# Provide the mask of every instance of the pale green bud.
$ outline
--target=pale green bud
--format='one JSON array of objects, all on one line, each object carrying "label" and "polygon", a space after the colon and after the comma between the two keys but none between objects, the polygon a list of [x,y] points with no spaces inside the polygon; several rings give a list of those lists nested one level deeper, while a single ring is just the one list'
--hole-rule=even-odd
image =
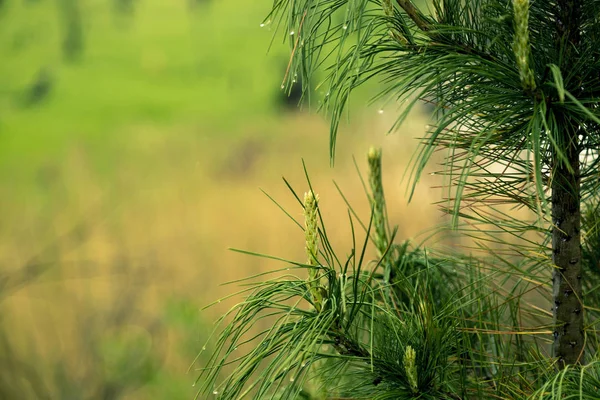
[{"label": "pale green bud", "polygon": [[[318,266],[318,242],[319,238],[318,229],[318,206],[319,196],[311,191],[304,194],[305,239],[305,248],[308,259],[307,264],[314,266]],[[324,295],[323,293],[324,289],[320,287],[320,281],[318,277],[318,270],[312,267],[309,271],[309,284],[315,307],[319,311],[320,311]]]},{"label": "pale green bud", "polygon": [[531,49],[529,41],[529,31],[528,27],[529,13],[529,0],[513,0],[514,19],[515,37],[514,36],[513,50],[516,58],[517,66],[519,70],[520,78],[523,89],[530,91],[535,90],[536,86],[534,75],[529,63],[531,53]]},{"label": "pale green bud", "polygon": [[[408,43],[406,39],[398,30],[392,23],[388,23],[389,31],[390,36],[403,45]],[[382,0],[382,7],[385,14],[388,18],[394,17],[394,6],[391,0]]]},{"label": "pale green bud", "polygon": [[308,259],[308,264],[313,265],[317,265],[318,247],[318,203],[319,197],[311,191],[304,194],[304,200],[305,233],[306,243],[306,251]]},{"label": "pale green bud", "polygon": [[371,205],[373,209],[374,240],[378,253],[379,258],[383,255],[388,246],[385,209],[385,201],[383,189],[381,159],[382,159],[381,150],[371,147],[368,153],[369,177],[369,183],[372,195],[371,200]]},{"label": "pale green bud", "polygon": [[393,15],[394,7],[392,1],[393,0],[382,0],[382,5],[384,12],[386,15],[387,16],[391,16]]},{"label": "pale green bud", "polygon": [[418,379],[416,361],[416,352],[410,345],[406,347],[404,357],[403,364],[404,362],[404,368],[406,372],[409,383],[414,394],[418,392]]}]

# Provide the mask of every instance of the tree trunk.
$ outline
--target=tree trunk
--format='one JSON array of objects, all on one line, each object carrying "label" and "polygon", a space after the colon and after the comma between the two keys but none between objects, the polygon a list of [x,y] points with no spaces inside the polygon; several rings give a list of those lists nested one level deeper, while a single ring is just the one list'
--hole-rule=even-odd
[{"label": "tree trunk", "polygon": [[[568,160],[560,161],[555,153],[553,160],[552,201],[552,216],[553,224],[552,237],[553,263],[555,267],[553,274],[553,296],[554,336],[553,355],[558,358],[558,366],[561,370],[567,365],[583,363],[584,357],[584,340],[583,307],[581,276],[581,244],[580,227],[581,223],[580,200],[580,169],[578,135],[578,129],[570,121],[559,118],[559,126],[562,130],[559,134],[559,144]],[[580,42],[581,0],[558,0],[556,19],[557,34],[556,39],[557,49],[561,49],[563,75],[577,56],[577,48]]]},{"label": "tree trunk", "polygon": [[554,270],[553,275],[554,324],[554,356],[558,358],[559,368],[563,369],[565,365],[583,363],[583,347],[584,343],[582,289],[581,280],[581,254],[580,225],[581,221],[580,204],[579,152],[574,142],[569,148],[567,152],[568,161],[572,171],[563,163],[556,166],[552,186],[552,212],[553,224],[552,241]]}]

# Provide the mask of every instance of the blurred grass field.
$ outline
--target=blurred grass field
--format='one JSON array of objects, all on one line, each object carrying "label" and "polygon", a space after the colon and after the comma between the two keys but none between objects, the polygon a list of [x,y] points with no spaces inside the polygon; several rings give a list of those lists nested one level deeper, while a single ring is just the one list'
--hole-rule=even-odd
[{"label": "blurred grass field", "polygon": [[[377,105],[362,108],[342,129],[335,168],[329,168],[327,118],[308,111],[295,112],[283,105],[280,87],[287,60],[287,47],[277,41],[266,55],[273,32],[259,27],[272,2],[263,0],[251,4],[238,0],[140,0],[124,11],[118,0],[5,0],[0,5],[0,360],[2,371],[11,371],[0,378],[0,398],[97,399],[183,399],[193,397],[195,372],[185,374],[211,329],[211,321],[232,303],[228,300],[202,313],[198,309],[235,289],[219,284],[280,266],[226,250],[232,247],[301,260],[304,252],[303,233],[258,189],[262,187],[298,219],[302,211],[279,177],[285,176],[300,193],[306,190],[301,162],[304,158],[322,205],[330,234],[343,255],[349,251],[350,236],[346,209],[331,180],[335,179],[364,219],[368,219],[369,206],[351,158],[353,154],[362,168],[369,144],[384,145],[384,175],[391,219],[400,225],[399,238],[412,238],[438,222],[441,215],[432,204],[440,196],[434,177],[427,176],[409,206],[405,199],[406,184],[399,183],[426,119],[416,114],[397,135],[384,136],[395,115],[377,113]],[[81,18],[82,49],[74,58],[65,57],[64,46],[67,22],[74,3]]]}]

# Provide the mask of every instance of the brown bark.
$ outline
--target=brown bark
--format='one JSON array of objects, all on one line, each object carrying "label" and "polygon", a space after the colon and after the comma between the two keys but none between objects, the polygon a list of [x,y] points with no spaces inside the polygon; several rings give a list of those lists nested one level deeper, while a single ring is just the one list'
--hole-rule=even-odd
[{"label": "brown bark", "polygon": [[[580,169],[578,136],[577,127],[565,118],[559,118],[559,126],[563,131],[558,132],[559,142],[568,160],[559,160],[556,153],[553,158],[552,203],[552,218],[553,222],[552,235],[553,263],[555,267],[553,274],[553,298],[554,334],[553,355],[558,358],[558,366],[561,370],[567,365],[584,363],[584,327],[582,289],[581,246],[580,226],[581,222],[580,199]],[[577,50],[580,40],[581,0],[558,0],[556,18],[556,44],[561,53],[563,75],[577,56]]]},{"label": "brown bark", "polygon": [[554,356],[558,357],[559,369],[570,364],[583,363],[584,334],[583,329],[583,310],[581,276],[581,248],[580,225],[581,221],[580,202],[579,153],[574,143],[567,152],[568,161],[571,169],[555,160],[557,164],[552,185],[552,214],[553,222],[552,241],[554,270],[553,274],[554,326],[554,343],[553,350]]}]

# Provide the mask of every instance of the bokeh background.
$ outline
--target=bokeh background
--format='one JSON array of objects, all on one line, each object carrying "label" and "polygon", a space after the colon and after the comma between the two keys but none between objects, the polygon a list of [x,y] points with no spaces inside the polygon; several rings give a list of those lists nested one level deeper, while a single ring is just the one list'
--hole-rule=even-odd
[{"label": "bokeh background", "polygon": [[222,283],[282,266],[276,263],[228,251],[229,246],[303,261],[303,232],[260,191],[266,191],[299,220],[302,210],[281,179],[284,175],[300,194],[306,190],[302,158],[319,195],[329,234],[342,255],[350,252],[350,234],[346,206],[331,180],[336,182],[362,218],[368,219],[369,205],[354,164],[364,171],[366,151],[370,145],[384,146],[385,186],[391,220],[399,225],[399,239],[424,238],[420,233],[440,222],[441,214],[433,204],[442,196],[435,176],[425,175],[411,204],[406,203],[407,180],[402,179],[428,118],[418,109],[397,134],[385,135],[399,110],[367,100],[379,90],[376,82],[360,91],[351,105],[349,116],[341,129],[335,167],[329,165],[327,116],[315,112],[324,89],[313,83],[314,103],[299,110],[296,90],[289,99],[280,88],[290,53],[283,34],[274,37],[273,23],[260,27],[273,1],[267,0],[0,0],[0,399],[190,399],[195,395],[193,384],[207,349],[188,372],[213,328],[213,321],[237,300],[227,299],[203,311],[206,305],[239,289]]}]

